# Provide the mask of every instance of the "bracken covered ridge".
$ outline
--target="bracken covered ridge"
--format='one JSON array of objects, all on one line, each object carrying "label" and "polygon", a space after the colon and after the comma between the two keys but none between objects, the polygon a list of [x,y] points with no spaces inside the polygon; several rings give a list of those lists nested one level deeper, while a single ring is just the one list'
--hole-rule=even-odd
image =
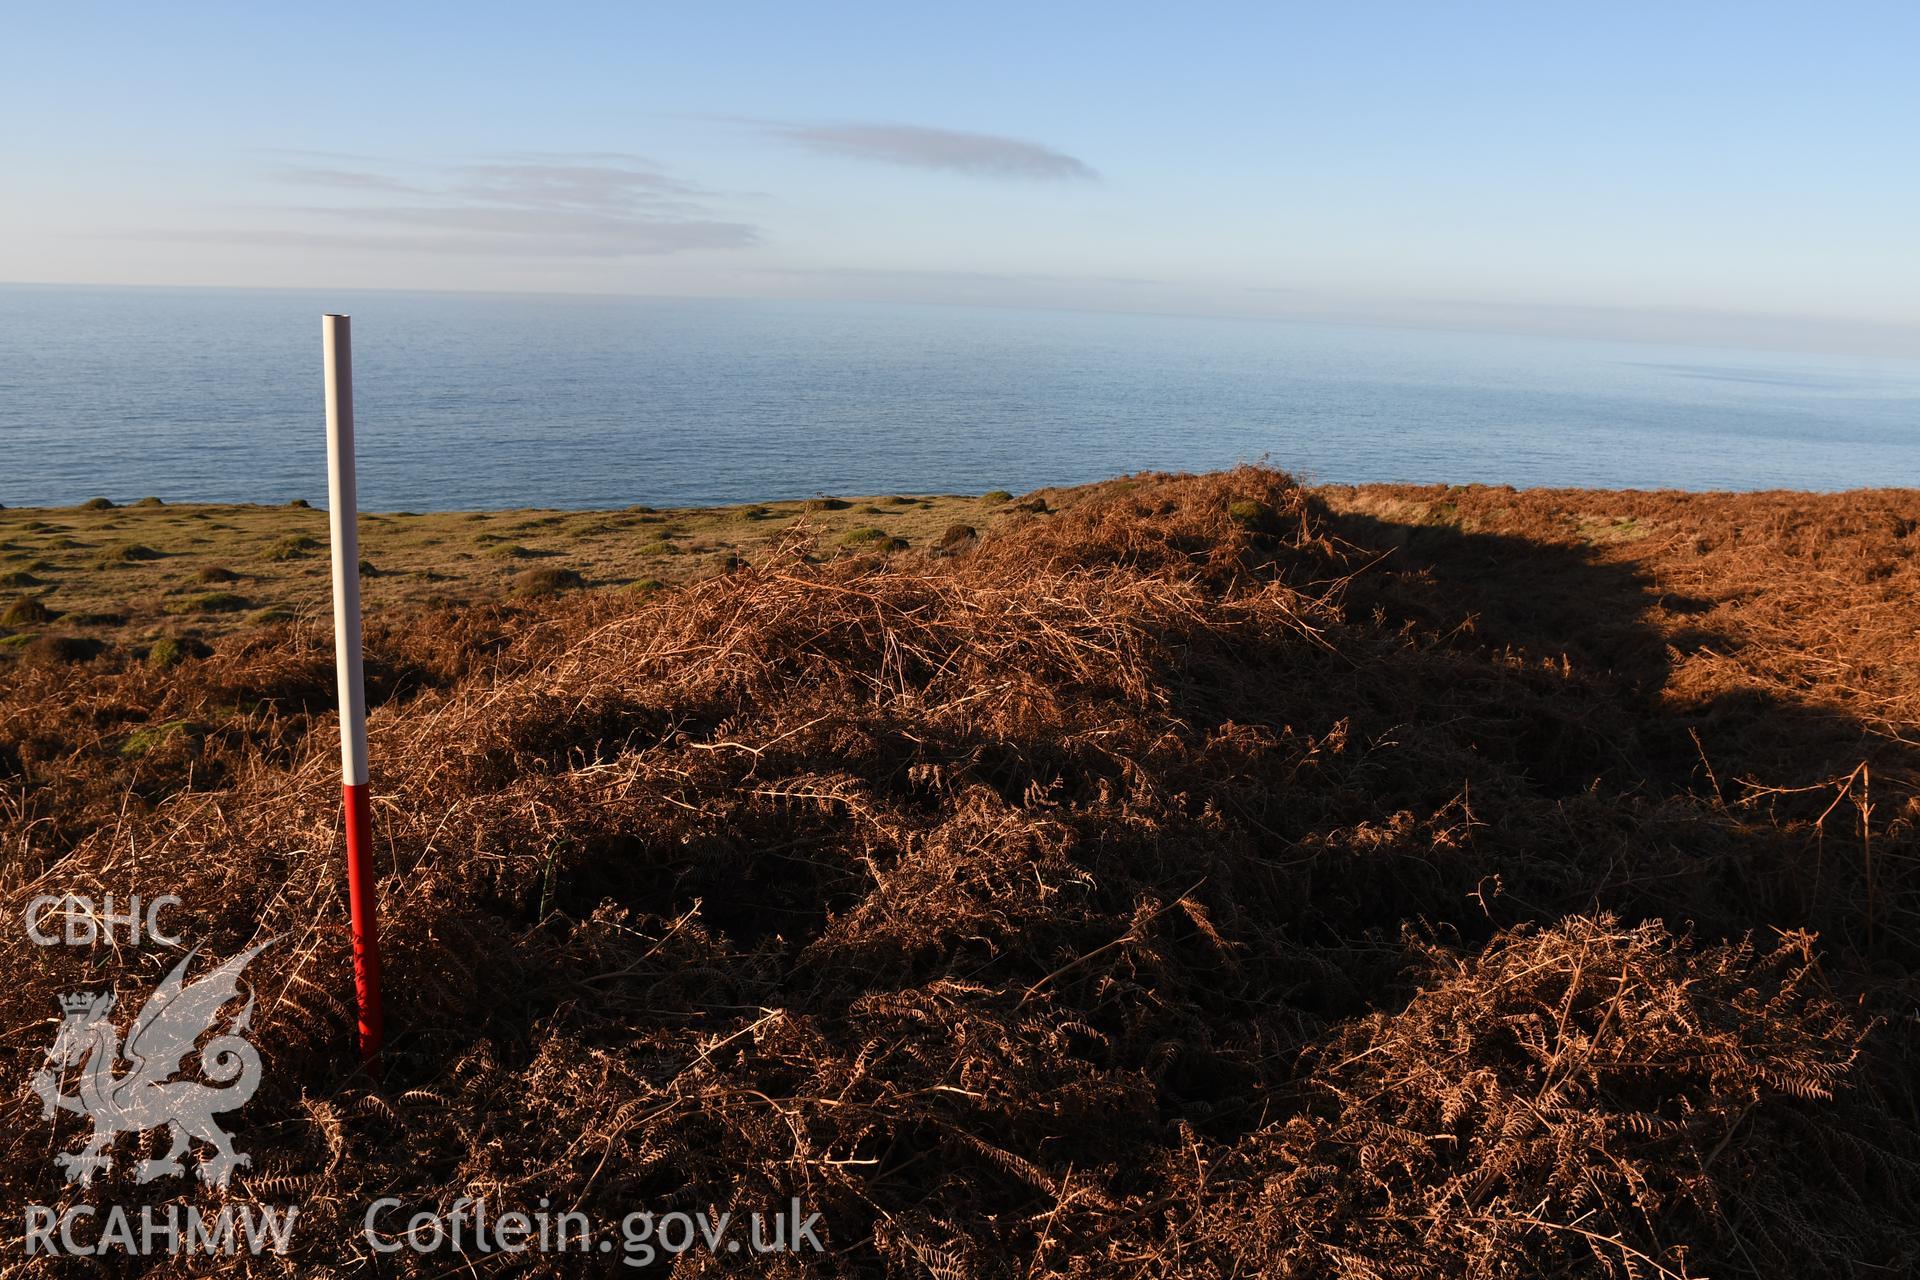
[{"label": "bracken covered ridge", "polygon": [[[0,828],[9,919],[37,893],[179,894],[191,942],[220,957],[273,937],[250,971],[265,1083],[232,1125],[252,1161],[227,1196],[302,1207],[292,1252],[218,1263],[254,1275],[646,1274],[607,1254],[373,1255],[361,1228],[368,1204],[393,1196],[407,1214],[484,1196],[492,1212],[579,1209],[607,1233],[629,1211],[818,1211],[824,1252],[661,1255],[657,1274],[1189,1277],[1902,1276],[1920,1266],[1914,961],[1919,957],[1911,607],[1913,494],[1859,497],[1812,565],[1779,545],[1668,545],[1657,573],[1615,544],[1526,533],[1530,496],[1476,491],[1486,522],[1438,524],[1364,492],[1334,501],[1264,467],[1198,477],[1145,476],[1054,496],[1049,509],[944,555],[829,556],[799,527],[780,551],[711,580],[634,597],[593,593],[376,622],[368,646],[392,1041],[376,1072],[354,1071],[327,636],[307,623],[257,629],[169,669],[21,661],[0,677]],[[45,1121],[28,1086],[66,990],[117,985],[130,1011],[176,957],[163,949],[35,947],[12,925],[1,940],[8,1119],[0,1177],[2,1268],[18,1263],[23,1205],[220,1203],[191,1183],[132,1184],[133,1140],[90,1192],[64,1185],[50,1156],[80,1144],[77,1120]],[[1702,628],[1736,603],[1759,632],[1741,644]],[[106,1268],[196,1274],[209,1264],[162,1258]],[[1739,520],[1764,529],[1771,498],[1757,496]],[[1847,554],[1889,567],[1851,579]]]}]

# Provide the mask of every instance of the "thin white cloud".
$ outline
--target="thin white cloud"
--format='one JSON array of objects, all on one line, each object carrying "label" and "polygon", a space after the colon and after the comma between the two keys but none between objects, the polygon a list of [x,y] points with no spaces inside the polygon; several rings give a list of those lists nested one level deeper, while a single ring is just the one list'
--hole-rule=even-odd
[{"label": "thin white cloud", "polygon": [[716,197],[632,156],[562,154],[521,156],[457,165],[416,165],[370,158],[328,157],[330,164],[278,163],[264,175],[272,181],[312,192],[320,203],[256,210],[292,223],[141,237],[330,248],[355,248],[533,257],[620,257],[748,247],[760,241],[757,227],[719,215],[712,206]]},{"label": "thin white cloud", "polygon": [[838,266],[834,267],[802,267],[769,269],[765,274],[809,278],[937,283],[944,284],[981,284],[985,283],[1159,286],[1168,282],[1148,277],[1112,275],[1069,275],[1027,272],[994,272],[971,270],[931,270],[923,269]]},{"label": "thin white cloud", "polygon": [[1044,145],[1004,136],[906,125],[849,123],[833,125],[772,124],[765,127],[771,135],[817,152],[882,163],[1000,179],[1051,180],[1096,180],[1099,174],[1081,159]]},{"label": "thin white cloud", "polygon": [[353,191],[414,192],[418,189],[392,177],[372,171],[299,165],[284,165],[275,170],[272,176],[279,182],[314,187],[328,187]]},{"label": "thin white cloud", "polygon": [[669,197],[690,197],[705,194],[654,169],[637,168],[627,163],[588,163],[519,162],[466,165],[460,169],[456,189],[463,194],[503,204],[602,210],[630,209]]}]

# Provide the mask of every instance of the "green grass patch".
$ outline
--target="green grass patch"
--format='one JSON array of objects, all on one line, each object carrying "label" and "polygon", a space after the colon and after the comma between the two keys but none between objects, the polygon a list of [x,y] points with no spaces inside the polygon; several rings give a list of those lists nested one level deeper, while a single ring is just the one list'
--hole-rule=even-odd
[{"label": "green grass patch", "polygon": [[119,754],[125,758],[139,758],[162,746],[177,736],[196,739],[205,735],[205,726],[193,721],[182,719],[144,727],[130,734],[120,747]]},{"label": "green grass patch", "polygon": [[1575,527],[1580,537],[1592,544],[1601,544],[1636,541],[1646,538],[1653,531],[1647,523],[1632,517],[1619,517],[1611,518],[1582,515],[1575,518]]}]

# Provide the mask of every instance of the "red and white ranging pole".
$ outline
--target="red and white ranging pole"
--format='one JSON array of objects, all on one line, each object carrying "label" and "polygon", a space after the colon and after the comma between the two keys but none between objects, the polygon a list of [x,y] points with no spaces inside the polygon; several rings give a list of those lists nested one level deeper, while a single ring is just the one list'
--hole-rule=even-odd
[{"label": "red and white ranging pole", "polygon": [[330,314],[323,316],[323,336],[334,620],[350,914],[358,1020],[358,1046],[362,1061],[370,1061],[382,1046],[383,1023],[373,847],[371,840],[363,667],[349,316]]}]

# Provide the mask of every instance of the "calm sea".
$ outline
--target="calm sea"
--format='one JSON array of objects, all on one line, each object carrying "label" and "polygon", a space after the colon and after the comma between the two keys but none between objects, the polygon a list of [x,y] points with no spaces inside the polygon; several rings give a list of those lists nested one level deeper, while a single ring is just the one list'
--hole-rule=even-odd
[{"label": "calm sea", "polygon": [[65,504],[92,497],[275,502],[325,498],[319,319],[323,309],[353,313],[362,504],[370,509],[714,503],[838,493],[1018,491],[1147,468],[1199,470],[1264,458],[1309,479],[1745,489],[1920,485],[1920,362],[1296,323],[845,304],[479,295],[0,287],[0,504]]}]

